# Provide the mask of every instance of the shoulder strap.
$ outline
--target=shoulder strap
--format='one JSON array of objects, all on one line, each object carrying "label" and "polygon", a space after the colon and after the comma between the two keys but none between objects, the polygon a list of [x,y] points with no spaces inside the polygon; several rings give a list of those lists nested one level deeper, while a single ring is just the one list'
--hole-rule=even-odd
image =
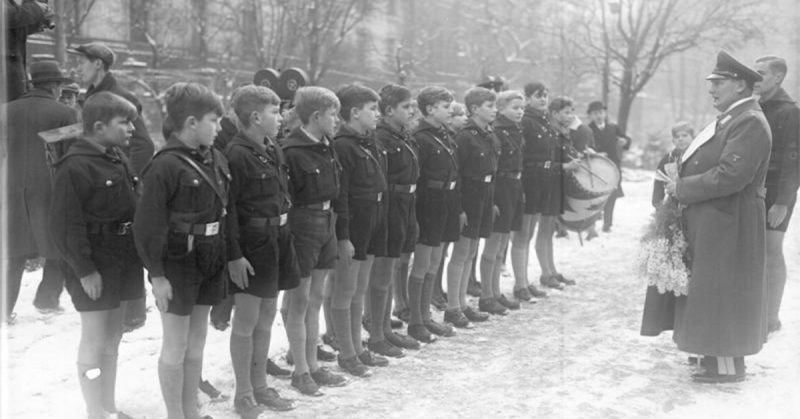
[{"label": "shoulder strap", "polygon": [[222,202],[223,206],[227,206],[228,201],[227,197],[219,188],[218,184],[212,180],[204,170],[198,166],[196,162],[190,157],[179,151],[171,153],[188,164],[190,166],[209,184],[214,191],[217,196]]}]

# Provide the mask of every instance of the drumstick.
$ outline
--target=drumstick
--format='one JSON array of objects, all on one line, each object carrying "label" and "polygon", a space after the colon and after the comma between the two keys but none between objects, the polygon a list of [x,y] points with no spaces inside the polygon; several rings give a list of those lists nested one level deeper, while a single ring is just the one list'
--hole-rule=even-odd
[{"label": "drumstick", "polygon": [[603,178],[598,175],[597,175],[591,170],[582,165],[579,165],[579,167],[585,170],[592,176],[598,179],[605,184],[609,184]]}]

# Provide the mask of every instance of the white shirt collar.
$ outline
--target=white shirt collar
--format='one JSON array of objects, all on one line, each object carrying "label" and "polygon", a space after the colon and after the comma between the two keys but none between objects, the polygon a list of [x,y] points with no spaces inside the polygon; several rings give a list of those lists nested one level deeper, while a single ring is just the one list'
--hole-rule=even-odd
[{"label": "white shirt collar", "polygon": [[323,142],[321,140],[313,135],[302,127],[299,128],[305,133],[308,138],[317,143]]}]

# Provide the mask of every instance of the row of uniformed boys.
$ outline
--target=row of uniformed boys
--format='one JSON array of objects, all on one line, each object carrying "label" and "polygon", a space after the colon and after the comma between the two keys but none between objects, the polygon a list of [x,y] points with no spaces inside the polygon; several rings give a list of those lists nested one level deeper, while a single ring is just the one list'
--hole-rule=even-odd
[{"label": "row of uniformed boys", "polygon": [[[138,180],[119,149],[131,135],[136,111],[124,98],[106,92],[88,99],[83,110],[84,135],[57,165],[52,220],[55,238],[75,274],[66,283],[83,323],[77,371],[90,417],[127,417],[113,404],[117,349],[121,332],[120,302],[143,296],[142,268],[147,268],[163,327],[163,341],[157,369],[168,418],[201,418],[196,399],[210,308],[232,292],[236,308],[229,347],[236,381],[235,410],[245,418],[259,417],[265,409],[288,410],[295,406],[266,384],[266,363],[278,292],[286,289],[286,327],[294,369],[291,384],[303,394],[320,395],[319,386],[343,386],[347,380],[317,363],[318,318],[326,280],[330,276],[331,324],[339,347],[338,365],[354,377],[370,375],[369,367],[388,365],[385,356],[401,357],[403,348],[416,349],[440,336],[453,336],[453,326],[461,328],[489,317],[466,304],[466,286],[480,237],[487,239],[481,267],[484,288],[479,311],[497,314],[520,307],[499,292],[499,275],[512,227],[521,224],[523,205],[523,141],[521,125],[526,98],[518,91],[495,93],[480,86],[469,90],[464,98],[470,121],[453,137],[448,129],[453,95],[442,87],[424,87],[415,100],[423,118],[412,134],[408,129],[413,119],[412,94],[405,86],[387,85],[378,93],[366,87],[348,84],[336,93],[318,86],[298,89],[293,108],[302,125],[291,131],[281,146],[275,142],[281,123],[279,97],[268,88],[250,85],[235,90],[230,104],[240,124],[224,153],[212,147],[223,110],[216,94],[196,83],[176,83],[165,92],[169,138]],[[392,284],[406,282],[399,268],[414,252],[414,262],[408,277],[409,336],[397,334],[390,327]],[[455,242],[448,270],[448,303],[443,325],[431,319],[430,304],[445,242]],[[360,334],[365,300],[368,304],[370,338],[365,349]]]}]

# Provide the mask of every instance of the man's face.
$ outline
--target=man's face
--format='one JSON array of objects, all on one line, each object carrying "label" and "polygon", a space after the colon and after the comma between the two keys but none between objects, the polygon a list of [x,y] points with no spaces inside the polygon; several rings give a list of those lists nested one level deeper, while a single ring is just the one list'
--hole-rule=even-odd
[{"label": "man's face", "polygon": [[512,121],[519,123],[522,119],[524,111],[524,104],[522,99],[514,99],[507,104],[502,110],[498,111],[504,116]]},{"label": "man's face", "polygon": [[763,77],[763,80],[754,84],[754,93],[760,96],[765,96],[770,94],[777,89],[782,81],[783,75],[775,72],[769,67],[769,63],[765,62],[758,62],[755,66],[756,71]]},{"label": "man's face", "polygon": [[589,114],[590,119],[597,125],[601,125],[605,123],[606,117],[606,112],[603,108],[599,110],[595,110],[590,113]]},{"label": "man's face", "polygon": [[100,140],[99,142],[105,146],[125,146],[132,136],[133,135],[134,127],[132,123],[127,117],[121,116],[116,116],[111,119],[108,124],[99,123],[95,125],[97,127],[95,133]]},{"label": "man's face", "polygon": [[82,55],[78,59],[78,65],[77,72],[80,79],[83,83],[87,84],[91,84],[96,78],[98,73],[102,67],[102,62],[99,60],[91,60],[87,57]]},{"label": "man's face", "polygon": [[574,109],[572,106],[568,106],[558,111],[552,113],[553,117],[560,126],[565,128],[570,126],[569,125],[573,122],[574,118]]},{"label": "man's face", "polygon": [[261,111],[256,113],[258,117],[250,120],[257,123],[263,130],[266,136],[272,139],[275,139],[280,129],[281,123],[283,119],[280,112],[280,107],[275,105],[267,105]]},{"label": "man's face", "polygon": [[547,111],[549,96],[549,92],[546,90],[543,90],[536,92],[528,98],[529,105],[535,109],[541,111]]},{"label": "man's face", "polygon": [[199,145],[209,147],[213,144],[214,139],[221,128],[219,122],[220,116],[215,112],[210,112],[205,114],[202,118],[196,121],[195,126],[196,140]]},{"label": "man's face", "polygon": [[312,117],[316,122],[323,133],[327,137],[332,138],[335,134],[339,120],[339,108],[331,107],[322,112],[316,112]]},{"label": "man's face", "polygon": [[496,117],[497,110],[495,100],[481,102],[479,106],[474,107],[472,115],[478,119],[482,122],[487,124],[492,122]]},{"label": "man's face", "polygon": [[742,97],[740,91],[742,81],[725,78],[727,79],[716,79],[710,80],[711,83],[709,93],[711,95],[714,107],[721,112],[724,112],[731,105]]},{"label": "man's face", "polygon": [[75,107],[77,103],[77,95],[71,92],[67,93],[62,93],[59,99],[60,102],[70,107]]}]

